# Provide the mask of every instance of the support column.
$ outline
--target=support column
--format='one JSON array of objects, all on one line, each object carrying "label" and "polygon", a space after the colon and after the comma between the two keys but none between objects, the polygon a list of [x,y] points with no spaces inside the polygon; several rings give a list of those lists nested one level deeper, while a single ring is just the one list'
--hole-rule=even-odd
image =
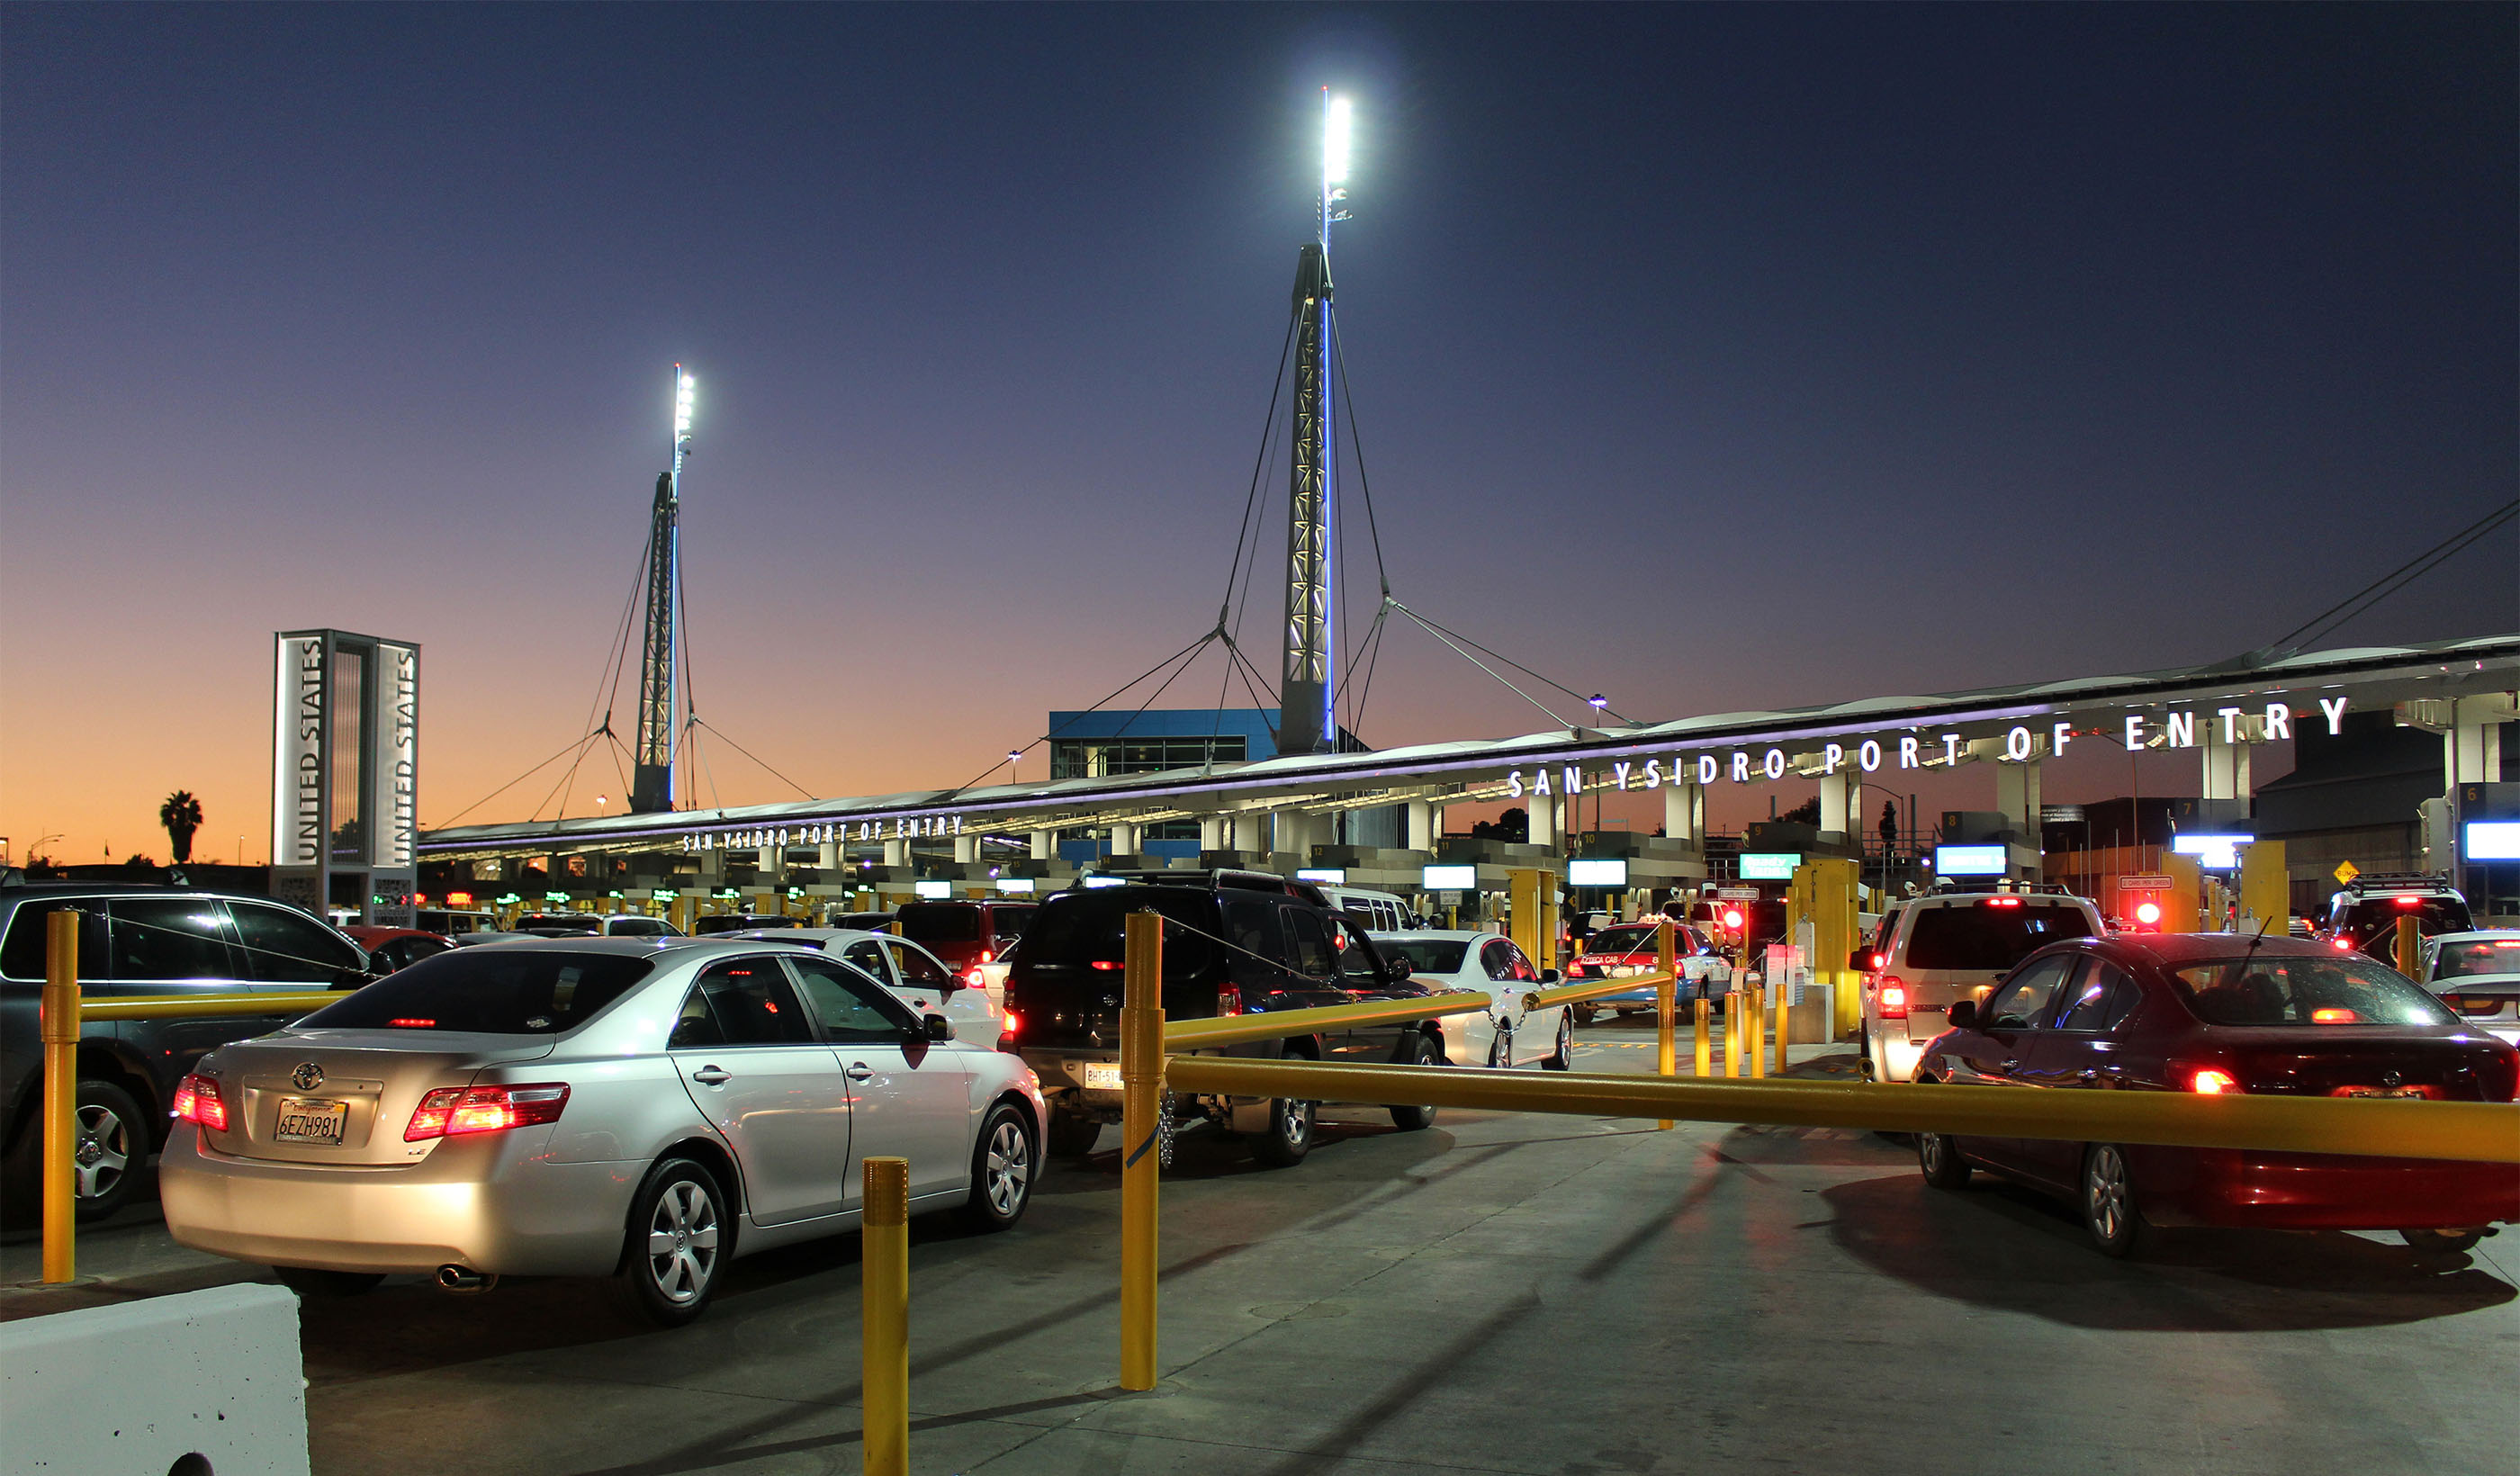
[{"label": "support column", "polygon": [[2228,741],[2225,737],[2223,720],[2219,717],[2200,716],[2201,798],[2208,800],[2247,799],[2252,793],[2250,767],[2250,747],[2244,733],[2238,741]]},{"label": "support column", "polygon": [[1227,850],[1231,827],[1229,818],[1221,815],[1201,817],[1199,845],[1202,851]]},{"label": "support column", "polygon": [[784,898],[785,877],[784,847],[766,844],[758,849],[756,881],[758,904],[757,911],[768,913],[779,910]]},{"label": "support column", "polygon": [[1236,813],[1229,818],[1232,837],[1232,849],[1244,854],[1258,854],[1267,852],[1270,815],[1263,811],[1248,810]]},{"label": "support column", "polygon": [[1434,848],[1440,811],[1432,802],[1424,800],[1408,801],[1406,849],[1431,853]]},{"label": "support column", "polygon": [[907,837],[896,837],[883,840],[883,864],[888,867],[906,867],[911,864],[910,843]]},{"label": "support column", "polygon": [[1114,856],[1134,856],[1139,854],[1140,836],[1140,827],[1130,823],[1113,823],[1109,827],[1109,853]]},{"label": "support column", "polygon": [[820,842],[818,848],[817,869],[824,873],[826,882],[832,879],[831,873],[835,872],[842,865],[842,846],[836,841]]},{"label": "support column", "polygon": [[1557,802],[1554,797],[1546,795],[1528,795],[1526,799],[1526,808],[1529,819],[1529,842],[1535,845],[1554,848],[1560,843],[1557,823]]},{"label": "support column", "polygon": [[953,840],[955,861],[960,864],[972,864],[978,861],[979,834],[975,832],[968,832],[954,836]]},{"label": "support column", "polygon": [[1273,828],[1272,851],[1291,853],[1309,862],[1314,830],[1313,817],[1298,811],[1272,811]]},{"label": "support column", "polygon": [[1820,790],[1821,812],[1820,830],[1824,834],[1833,832],[1848,840],[1856,839],[1862,824],[1863,787],[1860,770],[1847,767],[1822,777]]},{"label": "support column", "polygon": [[2023,762],[1999,761],[1996,774],[1997,807],[2035,850],[2040,833],[2041,786],[2041,761],[2035,757]]},{"label": "support column", "polygon": [[1704,830],[1704,789],[1692,781],[1675,781],[1664,789],[1664,833],[1667,838],[1680,839],[1702,850]]},{"label": "support column", "polygon": [[1033,861],[1045,862],[1055,859],[1057,855],[1057,832],[1053,829],[1044,828],[1030,831],[1030,856]]},{"label": "support column", "polygon": [[2499,726],[2515,716],[2507,695],[2496,693],[2455,700],[2452,728],[2445,738],[2446,791],[2462,783],[2498,783],[2502,781]]}]

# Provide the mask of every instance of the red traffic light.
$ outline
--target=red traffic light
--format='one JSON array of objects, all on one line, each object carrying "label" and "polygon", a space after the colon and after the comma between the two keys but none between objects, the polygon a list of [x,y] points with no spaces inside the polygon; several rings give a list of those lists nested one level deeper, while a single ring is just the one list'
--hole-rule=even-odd
[{"label": "red traffic light", "polygon": [[1744,922],[1744,914],[1737,908],[1728,908],[1723,915],[1723,924],[1729,930],[1738,931]]}]

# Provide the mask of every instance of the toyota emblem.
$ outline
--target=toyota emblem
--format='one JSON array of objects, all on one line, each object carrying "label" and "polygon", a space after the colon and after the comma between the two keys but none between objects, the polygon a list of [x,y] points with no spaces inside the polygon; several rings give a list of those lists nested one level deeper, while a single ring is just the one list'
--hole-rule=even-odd
[{"label": "toyota emblem", "polygon": [[2384,1073],[2381,1078],[2381,1085],[2386,1089],[2394,1090],[2403,1085],[2403,1077],[2400,1072],[2393,1070]]},{"label": "toyota emblem", "polygon": [[299,1091],[312,1091],[320,1087],[325,1079],[325,1073],[317,1063],[310,1061],[298,1064],[292,1073],[291,1080]]}]

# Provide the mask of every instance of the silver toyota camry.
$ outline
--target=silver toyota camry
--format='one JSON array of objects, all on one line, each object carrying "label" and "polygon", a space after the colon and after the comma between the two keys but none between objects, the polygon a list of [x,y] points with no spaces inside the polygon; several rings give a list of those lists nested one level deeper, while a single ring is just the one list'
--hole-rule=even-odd
[{"label": "silver toyota camry", "polygon": [[866,1156],[907,1158],[913,1213],[954,1209],[979,1230],[1005,1230],[1024,1214],[1039,1157],[1044,1106],[1033,1072],[987,1042],[958,1042],[944,1017],[916,1015],[889,990],[840,958],[763,942],[575,938],[511,942],[427,958],[272,1035],[225,1046],[204,1056],[174,1098],[179,1124],[160,1160],[160,1200],[173,1237],[188,1246],[272,1267],[302,1293],[362,1291],[388,1274],[432,1274],[447,1287],[475,1290],[501,1275],[609,1276],[632,1309],[668,1326],[699,1316],[732,1257],[857,1227]]}]

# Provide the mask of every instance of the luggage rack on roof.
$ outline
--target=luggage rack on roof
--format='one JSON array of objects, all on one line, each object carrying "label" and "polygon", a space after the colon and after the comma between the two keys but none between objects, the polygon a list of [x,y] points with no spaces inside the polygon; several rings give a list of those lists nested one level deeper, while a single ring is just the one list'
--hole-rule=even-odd
[{"label": "luggage rack on roof", "polygon": [[2396,872],[2365,872],[2358,875],[2340,889],[2354,896],[2375,891],[2396,892],[2422,890],[2456,895],[2456,890],[2445,873]]},{"label": "luggage rack on roof", "polygon": [[[1096,871],[1089,875],[1133,884],[1180,886],[1206,889],[1229,887],[1296,896],[1327,906],[1327,900],[1314,883],[1251,870],[1218,868],[1214,869],[1130,869]],[[1076,887],[1083,888],[1082,877]]]},{"label": "luggage rack on roof", "polygon": [[1968,895],[1973,896],[2005,894],[2010,895],[2057,897],[2080,901],[2092,901],[2063,885],[2046,882],[2028,883],[2006,877],[1938,882],[1934,890],[1922,893],[1918,897],[1890,899],[1895,902],[1925,900],[1935,896]]}]

